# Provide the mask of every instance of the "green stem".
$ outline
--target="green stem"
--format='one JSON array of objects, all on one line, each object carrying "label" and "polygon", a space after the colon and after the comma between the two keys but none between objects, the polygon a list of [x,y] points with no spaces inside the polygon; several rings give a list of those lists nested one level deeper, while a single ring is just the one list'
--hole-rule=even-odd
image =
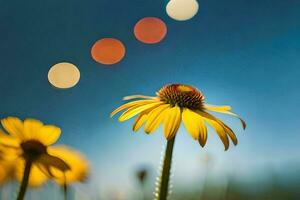
[{"label": "green stem", "polygon": [[173,148],[175,139],[175,135],[172,139],[168,140],[166,149],[163,163],[163,167],[161,177],[161,181],[158,195],[157,200],[167,200],[168,195],[169,191],[169,187],[170,173],[172,161]]},{"label": "green stem", "polygon": [[25,168],[23,174],[23,176],[19,191],[18,195],[17,200],[23,200],[26,192],[26,190],[28,186],[30,172],[32,164],[32,161],[30,160],[26,160],[25,163]]},{"label": "green stem", "polygon": [[64,200],[67,200],[68,198],[67,199],[68,189],[66,181],[66,176],[64,173],[64,182],[63,186],[64,196]]}]

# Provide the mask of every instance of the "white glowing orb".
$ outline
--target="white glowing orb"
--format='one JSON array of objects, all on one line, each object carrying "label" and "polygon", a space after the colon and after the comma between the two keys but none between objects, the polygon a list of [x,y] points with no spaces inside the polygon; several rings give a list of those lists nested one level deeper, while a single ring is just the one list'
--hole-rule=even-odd
[{"label": "white glowing orb", "polygon": [[169,16],[170,17],[174,19],[179,21],[183,21],[188,20],[192,18],[197,14],[199,7],[199,5],[197,1],[195,0],[170,0],[166,7],[166,11]]},{"label": "white glowing orb", "polygon": [[76,66],[70,63],[64,62],[53,65],[48,72],[48,79],[51,84],[55,87],[63,89],[65,89],[73,87],[79,82],[80,76],[80,72]]}]

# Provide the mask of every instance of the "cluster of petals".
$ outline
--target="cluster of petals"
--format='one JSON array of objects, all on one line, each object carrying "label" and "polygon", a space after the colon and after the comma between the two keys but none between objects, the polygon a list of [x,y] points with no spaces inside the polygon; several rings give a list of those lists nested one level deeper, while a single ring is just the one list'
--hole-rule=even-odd
[{"label": "cluster of petals", "polygon": [[[182,122],[193,139],[198,141],[201,146],[204,147],[207,140],[207,128],[206,124],[210,125],[216,132],[220,138],[226,150],[229,148],[229,138],[232,140],[233,144],[237,145],[237,138],[232,129],[221,120],[210,113],[211,112],[215,112],[230,115],[239,118],[245,130],[246,124],[238,115],[230,111],[232,106],[217,106],[206,104],[203,101],[202,93],[195,88],[191,86],[180,84],[172,84],[164,87],[158,92],[156,97],[152,97],[140,95],[125,97],[126,100],[137,99],[120,106],[111,113],[111,117],[120,111],[125,110],[119,117],[119,121],[123,122],[130,119],[135,116],[137,116],[133,124],[133,131],[138,131],[144,124],[144,131],[149,134],[153,132],[163,123],[164,134],[167,140],[172,139],[176,134]],[[190,107],[187,105],[193,105],[199,101],[199,107]],[[159,95],[160,92],[166,93],[166,97]]]}]

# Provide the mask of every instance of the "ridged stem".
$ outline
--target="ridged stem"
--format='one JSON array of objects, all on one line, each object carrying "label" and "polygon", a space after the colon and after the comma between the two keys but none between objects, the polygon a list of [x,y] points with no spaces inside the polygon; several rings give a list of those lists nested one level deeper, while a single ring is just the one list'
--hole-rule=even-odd
[{"label": "ridged stem", "polygon": [[26,160],[25,163],[25,167],[24,169],[23,176],[20,187],[18,195],[16,200],[23,200],[28,186],[30,171],[31,171],[32,161],[30,160]]},{"label": "ridged stem", "polygon": [[175,139],[175,137],[171,138],[173,139],[168,140],[167,145],[165,152],[163,164],[162,171],[160,179],[159,191],[157,195],[157,200],[167,200],[169,192],[170,173],[171,169],[172,161],[173,150]]}]

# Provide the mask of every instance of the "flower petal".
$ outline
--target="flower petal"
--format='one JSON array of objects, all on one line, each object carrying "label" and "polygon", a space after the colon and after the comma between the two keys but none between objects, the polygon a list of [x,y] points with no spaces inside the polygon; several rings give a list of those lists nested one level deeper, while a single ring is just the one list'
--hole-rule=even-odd
[{"label": "flower petal", "polygon": [[173,106],[175,107],[169,108],[164,112],[163,120],[164,124],[164,133],[167,140],[168,140],[174,137],[177,132],[178,129],[180,125],[181,119],[181,111],[179,107],[177,106]]},{"label": "flower petal", "polygon": [[13,165],[7,162],[1,161],[0,162],[0,186],[1,186],[7,182],[12,178],[13,178],[13,173],[11,173],[15,170],[14,169]]},{"label": "flower petal", "polygon": [[144,128],[146,133],[151,133],[157,129],[161,123],[163,119],[163,112],[170,106],[167,104],[163,104],[165,105],[161,105],[155,108],[148,114],[148,118]]},{"label": "flower petal", "polygon": [[[49,178],[38,168],[36,164],[33,163],[31,167],[29,178],[29,186],[34,187],[38,187],[43,185]],[[23,159],[19,159],[15,161],[15,168],[16,168],[15,172],[15,176],[18,181],[21,182],[23,177],[23,174],[25,166],[25,162]]]},{"label": "flower petal", "polygon": [[36,138],[36,139],[43,143],[43,144],[47,146],[52,144],[56,142],[60,136],[61,134],[61,129],[55,126],[51,125],[46,125],[39,129],[38,135],[37,133]]},{"label": "flower petal", "polygon": [[0,144],[6,147],[11,147],[15,148],[19,147],[19,143],[20,144],[18,139],[14,137],[10,136],[6,134],[0,129]]},{"label": "flower petal", "polygon": [[66,179],[66,183],[69,184],[77,181],[82,182],[86,180],[89,174],[89,166],[87,161],[82,154],[65,146],[58,146],[54,147],[49,147],[48,149],[48,153],[53,156],[58,157],[68,164],[69,167],[70,165],[70,170],[63,172],[59,170],[55,169],[50,169],[53,174],[57,182],[62,185],[65,181]]},{"label": "flower petal", "polygon": [[208,113],[207,114],[211,119],[216,121],[221,125],[222,125],[225,131],[231,139],[234,144],[237,145],[238,141],[235,134],[232,129],[228,126],[222,121],[216,117]]},{"label": "flower petal", "polygon": [[182,120],[185,127],[190,134],[193,139],[198,140],[199,138],[199,127],[198,122],[199,124],[202,120],[203,121],[201,116],[195,112],[187,108],[184,108],[182,114]]},{"label": "flower petal", "polygon": [[144,110],[146,111],[141,112],[137,118],[135,120],[133,124],[133,130],[134,132],[138,131],[141,127],[146,121],[148,117],[149,110]]},{"label": "flower petal", "polygon": [[139,98],[140,99],[153,99],[151,100],[156,99],[158,98],[156,97],[141,95],[129,95],[131,96],[127,96],[123,97],[123,100],[130,100]]},{"label": "flower petal", "polygon": [[207,134],[208,136],[207,132],[207,128],[204,122],[204,121],[203,119],[203,124],[201,124],[200,129],[200,136],[198,140],[200,145],[203,147],[205,146],[207,139]]},{"label": "flower petal", "polygon": [[31,170],[29,178],[29,185],[32,187],[38,187],[43,185],[49,178],[50,177],[48,177],[34,164],[33,163]]},{"label": "flower petal", "polygon": [[25,140],[36,139],[38,138],[38,135],[40,130],[43,126],[43,123],[41,121],[34,119],[25,119],[24,124],[24,134],[23,132],[24,138]]},{"label": "flower petal", "polygon": [[[48,154],[43,154],[38,160],[38,162],[45,166],[47,170],[52,167],[64,172],[68,170],[70,170],[70,166],[63,160],[59,157],[54,156],[50,155],[49,156],[49,151],[52,151],[48,149],[52,148],[50,147],[49,146],[47,150],[48,152]],[[61,156],[64,154],[59,152],[59,156]]]},{"label": "flower petal", "polygon": [[19,118],[15,117],[8,117],[6,118],[1,120],[2,125],[7,132],[11,135],[16,138],[22,139],[23,137],[23,123]]},{"label": "flower petal", "polygon": [[228,111],[232,109],[231,106],[227,105],[221,106],[212,105],[208,104],[205,104],[204,107],[205,109],[218,112],[221,111]]},{"label": "flower petal", "polygon": [[110,115],[110,117],[113,117],[114,115],[122,110],[126,109],[127,108],[139,105],[142,105],[150,103],[157,102],[157,100],[153,101],[155,100],[138,100],[136,101],[129,102],[127,103],[122,105],[114,110]]},{"label": "flower petal", "polygon": [[165,103],[158,101],[154,101],[156,102],[149,103],[142,105],[140,105],[134,106],[128,109],[123,113],[121,115],[119,118],[119,121],[125,121],[133,117],[143,111],[148,109],[156,107],[156,106],[164,104]]},{"label": "flower petal", "polygon": [[139,130],[143,124],[147,121],[149,113],[153,110],[153,108],[149,108],[151,109],[148,109],[140,113],[139,115],[135,120],[133,124],[133,131],[135,131],[135,132]]},{"label": "flower petal", "polygon": [[226,108],[228,109],[225,108],[228,106],[215,107],[211,106],[205,105],[205,108],[210,111],[217,112],[229,115],[236,117],[241,121],[243,129],[247,128],[246,127],[246,122],[240,117],[236,114],[235,113],[228,111],[232,108],[229,106],[227,107],[230,107],[230,109]]},{"label": "flower petal", "polygon": [[187,108],[183,110],[182,117],[183,122],[187,130],[194,139],[199,141],[200,145],[203,147],[205,146],[207,139],[207,130],[203,117],[196,112]]},{"label": "flower petal", "polygon": [[224,128],[218,121],[213,118],[212,118],[210,114],[202,111],[197,111],[211,127],[213,127],[219,136],[221,140],[224,145],[226,151],[229,147],[229,142],[228,137]]}]

